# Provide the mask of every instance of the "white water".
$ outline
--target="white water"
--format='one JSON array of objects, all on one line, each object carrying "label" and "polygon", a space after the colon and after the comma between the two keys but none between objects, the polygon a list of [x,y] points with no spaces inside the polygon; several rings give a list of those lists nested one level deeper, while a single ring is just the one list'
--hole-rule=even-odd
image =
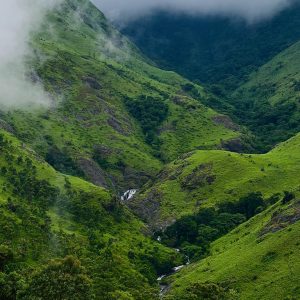
[{"label": "white water", "polygon": [[[173,268],[171,273],[170,274],[166,274],[162,275],[161,276],[157,278],[157,280],[160,286],[160,298],[162,299],[167,290],[168,290],[169,286],[169,285],[161,283],[162,279],[180,271],[182,269],[190,264],[190,260],[188,256],[186,256],[187,261],[186,264],[178,266]],[[179,253],[180,251],[180,249],[175,249],[175,251]],[[157,237],[160,239],[161,241],[161,237]]]},{"label": "white water", "polygon": [[121,201],[127,201],[133,198],[134,196],[137,192],[137,190],[135,189],[131,189],[127,191],[122,195],[124,196],[121,196]]}]

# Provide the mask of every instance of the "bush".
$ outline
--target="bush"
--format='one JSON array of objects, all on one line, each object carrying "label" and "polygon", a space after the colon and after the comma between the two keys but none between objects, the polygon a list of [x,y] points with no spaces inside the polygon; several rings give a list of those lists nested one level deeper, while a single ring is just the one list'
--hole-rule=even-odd
[{"label": "bush", "polygon": [[285,191],[284,192],[284,196],[282,200],[282,204],[285,204],[293,200],[294,198],[295,200],[295,194],[291,192]]},{"label": "bush", "polygon": [[156,132],[159,126],[166,118],[168,114],[168,106],[162,99],[156,98],[149,96],[142,95],[136,100],[128,98],[125,99],[125,103],[129,112],[135,119],[139,121],[140,124],[146,139],[147,143],[155,147],[159,147],[160,142],[157,136]]},{"label": "bush", "polygon": [[0,271],[3,270],[4,266],[13,259],[13,253],[11,249],[8,246],[4,245],[0,245]]},{"label": "bush", "polygon": [[23,292],[21,291],[23,291],[25,287],[25,283],[23,279],[19,274],[15,272],[12,272],[8,274],[2,273],[0,273],[0,299],[5,300],[14,300],[18,299],[18,294]]},{"label": "bush", "polygon": [[206,282],[208,283],[196,283],[187,288],[186,291],[185,295],[183,299],[190,300],[222,300],[227,300],[234,299],[234,297],[232,297],[231,290],[222,286],[218,284],[212,283]]},{"label": "bush", "polygon": [[55,300],[59,299],[70,300],[85,300],[94,299],[92,292],[92,283],[87,275],[85,270],[81,265],[80,261],[72,256],[65,257],[67,258],[52,261],[32,278],[31,282],[22,299],[31,300],[36,299],[42,299]]}]

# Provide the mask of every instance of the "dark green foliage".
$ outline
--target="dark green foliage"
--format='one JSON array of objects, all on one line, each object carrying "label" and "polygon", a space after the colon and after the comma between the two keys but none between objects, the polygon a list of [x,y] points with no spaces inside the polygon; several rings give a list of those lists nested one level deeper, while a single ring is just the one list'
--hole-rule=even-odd
[{"label": "dark green foliage", "polygon": [[251,218],[255,215],[261,211],[258,210],[260,207],[265,208],[266,204],[263,198],[262,193],[258,192],[254,192],[256,193],[251,193],[239,199],[239,201],[235,202],[225,202],[220,204],[220,210],[224,212],[237,213],[239,213],[245,215],[247,219]]},{"label": "dark green foliage", "polygon": [[69,155],[62,151],[56,146],[52,144],[49,148],[45,158],[45,160],[57,170],[63,173],[76,176],[76,175],[79,176],[83,177],[85,175],[84,174],[77,165],[72,159]]},{"label": "dark green foliage", "polygon": [[178,247],[188,256],[193,259],[198,259],[206,255],[209,251],[210,243],[229,232],[243,222],[264,210],[267,204],[265,202],[260,192],[251,193],[241,198],[235,202],[222,202],[215,208],[208,208],[200,209],[196,214],[182,217],[169,227],[162,233],[156,233],[162,237],[162,242],[171,247]]},{"label": "dark green foliage", "polygon": [[[233,93],[248,80],[250,76],[256,77],[255,71],[267,63],[280,53],[300,40],[300,6],[299,1],[294,1],[294,5],[278,14],[272,19],[249,25],[245,21],[221,17],[208,17],[198,16],[194,17],[179,14],[174,15],[167,12],[159,12],[148,17],[135,20],[123,28],[123,32],[131,37],[148,56],[160,65],[168,69],[174,70],[195,82],[203,83],[214,95],[208,98],[201,99],[202,103],[231,116],[234,121],[248,127],[254,134],[256,138],[251,145],[258,152],[267,152],[278,143],[288,139],[300,131],[299,112],[299,105],[296,96],[299,90],[299,80],[293,75],[298,73],[287,66],[284,74],[294,81],[285,86],[296,99],[290,101],[288,93],[280,91],[281,101],[271,103],[269,99],[283,84],[283,79],[279,82],[269,82],[264,78],[252,89],[245,94]],[[269,77],[276,77],[285,66],[284,64],[292,64],[296,56],[283,62],[279,62]],[[182,87],[185,92],[197,98],[192,83]]]},{"label": "dark green foliage", "polygon": [[210,243],[231,230],[246,220],[245,216],[239,213],[225,213],[215,208],[207,208],[205,209],[201,209],[197,214],[183,217],[167,228],[162,234],[162,242],[173,247],[179,247],[188,257],[195,259],[199,259],[208,253]]},{"label": "dark green foliage", "polygon": [[245,124],[248,128],[252,130],[257,137],[256,146],[257,149],[264,152],[269,150],[276,144],[289,138],[290,138],[300,131],[300,124],[297,120],[298,116],[298,108],[295,102],[291,102],[277,103],[273,105],[268,101],[268,97],[258,95],[254,93],[255,99],[259,97],[258,101],[253,102],[248,96],[239,95],[233,98],[232,104],[236,107],[234,113],[240,121]]},{"label": "dark green foliage", "polygon": [[4,269],[5,264],[9,263],[13,258],[13,253],[11,249],[6,245],[0,245],[0,271]]},{"label": "dark green foliage", "polygon": [[94,299],[92,292],[92,283],[85,270],[81,265],[80,261],[72,256],[69,256],[64,259],[50,261],[41,271],[34,275],[30,283],[28,288],[22,297],[22,299],[35,300],[43,299],[56,300],[87,300]]},{"label": "dark green foliage", "polygon": [[166,118],[168,114],[168,105],[161,99],[155,98],[150,96],[146,96],[142,95],[138,99],[134,100],[128,98],[124,101],[127,107],[132,116],[138,120],[145,135],[146,142],[151,145],[155,148],[158,148],[160,143],[156,133],[156,131],[158,128]]},{"label": "dark green foliage", "polygon": [[[14,157],[11,153],[12,148],[7,141],[5,141],[2,136],[2,145],[6,144],[6,148],[2,148],[2,153],[8,166],[1,166],[1,174],[7,176],[8,180],[8,184],[5,188],[9,188],[14,196],[18,196],[31,202],[39,202],[42,206],[46,207],[56,200],[56,198],[58,195],[58,190],[54,187],[50,185],[48,181],[41,179],[37,179],[37,170],[31,159],[28,158],[24,159],[20,156]],[[13,204],[11,202],[9,198],[8,204],[11,210],[14,210]]]},{"label": "dark green foliage", "polygon": [[2,273],[0,271],[0,299],[3,300],[10,300],[23,299],[17,296],[21,294],[25,287],[25,283],[24,280],[21,275],[16,272],[12,272],[8,274]]},{"label": "dark green foliage", "polygon": [[[233,89],[246,79],[248,74],[266,62],[279,52],[298,41],[300,37],[299,23],[300,7],[296,2],[294,7],[286,10],[273,19],[250,26],[241,20],[232,20],[222,17],[204,17],[198,16],[194,17],[180,14],[171,14],[167,12],[159,12],[153,15],[135,20],[122,29],[125,34],[129,35],[148,56],[162,66],[176,71],[188,78],[209,84],[213,84],[212,88],[217,94],[222,95],[222,88]],[[216,90],[215,83],[221,83],[221,89]]]},{"label": "dark green foliage", "polygon": [[285,191],[284,192],[284,196],[282,200],[283,205],[284,204],[288,203],[294,199],[295,199],[295,194],[291,192]]},{"label": "dark green foliage", "polygon": [[155,284],[157,276],[154,275],[159,274],[169,274],[176,265],[181,263],[180,261],[176,261],[175,255],[174,257],[175,261],[166,256],[162,252],[158,252],[158,248],[154,247],[152,250],[148,250],[144,253],[140,255],[137,255],[133,258],[130,259],[133,261],[138,261],[140,267],[141,273],[145,275],[148,279],[148,280],[154,284]]},{"label": "dark green foliage", "polygon": [[[6,138],[0,135],[2,156],[0,170],[3,195],[0,205],[0,300],[28,299],[32,300],[51,299],[93,299],[93,294],[98,299],[109,300],[127,296],[138,300],[154,300],[158,294],[156,279],[160,272],[169,272],[175,266],[181,263],[180,255],[145,237],[141,232],[143,226],[118,199],[105,190],[73,177],[69,177],[56,172],[7,134]],[[80,259],[82,265],[74,257]]]},{"label": "dark green foliage", "polygon": [[[228,300],[235,299],[233,294],[234,294],[232,290],[225,285],[213,283],[211,282],[208,282],[204,283],[195,283],[188,287],[183,295],[180,299],[181,300]],[[176,300],[180,298],[175,297],[174,298],[170,297],[172,298],[166,298],[171,300],[172,299]]]}]

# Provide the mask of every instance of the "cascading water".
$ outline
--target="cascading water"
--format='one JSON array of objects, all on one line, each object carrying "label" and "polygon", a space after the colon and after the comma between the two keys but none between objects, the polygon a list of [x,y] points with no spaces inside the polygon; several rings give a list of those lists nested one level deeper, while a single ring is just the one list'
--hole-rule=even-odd
[{"label": "cascading water", "polygon": [[[169,287],[169,285],[161,283],[162,279],[171,275],[175,273],[176,273],[182,269],[186,266],[190,264],[190,259],[186,254],[185,257],[187,262],[183,265],[178,266],[173,268],[171,273],[162,275],[161,276],[157,278],[158,284],[159,282],[160,290],[160,298],[162,298],[167,291]],[[180,252],[180,249],[176,249],[175,248],[176,252]]]},{"label": "cascading water", "polygon": [[121,201],[127,201],[133,198],[134,196],[137,192],[137,190],[135,189],[129,189],[131,190],[127,190],[121,197]]}]

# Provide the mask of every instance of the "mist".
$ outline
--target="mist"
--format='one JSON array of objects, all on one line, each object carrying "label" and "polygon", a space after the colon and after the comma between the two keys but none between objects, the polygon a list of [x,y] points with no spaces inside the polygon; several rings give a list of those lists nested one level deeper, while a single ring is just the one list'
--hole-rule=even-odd
[{"label": "mist", "polygon": [[156,9],[166,10],[172,12],[177,12],[198,15],[217,15],[233,17],[240,17],[251,23],[259,21],[271,17],[290,5],[296,0],[214,0],[92,0],[92,2],[108,16],[111,20],[122,22],[136,18],[150,13]]},{"label": "mist", "polygon": [[38,30],[48,10],[52,9],[59,4],[60,0],[6,0],[1,3],[0,16],[0,105],[1,109],[12,108],[28,108],[39,105],[47,106],[51,104],[51,99],[44,90],[42,85],[34,74],[33,70],[30,70],[26,63],[28,57],[32,56],[32,51],[29,45],[31,35],[34,30]]}]

